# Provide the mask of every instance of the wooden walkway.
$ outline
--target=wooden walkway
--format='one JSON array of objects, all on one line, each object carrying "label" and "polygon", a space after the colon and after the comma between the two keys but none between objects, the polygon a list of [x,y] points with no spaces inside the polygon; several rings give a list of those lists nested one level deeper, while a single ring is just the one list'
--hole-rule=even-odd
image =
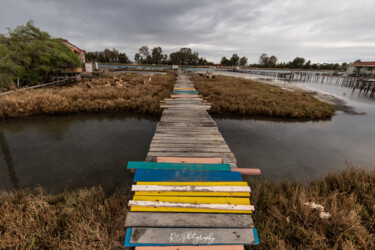
[{"label": "wooden walkway", "polygon": [[127,230],[125,242],[125,247],[134,247],[138,250],[159,249],[198,249],[231,249],[235,250],[244,249],[244,245],[259,244],[257,233],[251,215],[254,209],[250,202],[250,194],[251,190],[247,183],[242,181],[241,174],[260,174],[259,169],[243,169],[237,168],[235,157],[221,135],[215,122],[206,111],[211,107],[197,92],[187,75],[179,73],[173,93],[170,97],[161,102],[161,106],[164,110],[154,136],[145,162],[128,162],[128,168],[135,172],[134,180],[136,184],[132,186],[133,196],[128,205],[130,210],[127,215],[125,226]]}]

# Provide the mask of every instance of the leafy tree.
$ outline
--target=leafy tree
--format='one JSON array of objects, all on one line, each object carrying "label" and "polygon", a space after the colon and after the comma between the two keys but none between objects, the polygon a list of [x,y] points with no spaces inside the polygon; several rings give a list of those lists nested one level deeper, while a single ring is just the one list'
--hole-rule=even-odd
[{"label": "leafy tree", "polygon": [[248,61],[248,59],[244,56],[240,58],[239,63],[240,66],[246,66]]},{"label": "leafy tree", "polygon": [[199,57],[199,61],[198,64],[201,65],[207,65],[208,63],[208,62],[205,58],[201,57],[200,59]]},{"label": "leafy tree", "polygon": [[264,53],[260,56],[259,61],[259,65],[261,65],[265,67],[268,67],[269,58],[266,53]]},{"label": "leafy tree", "polygon": [[135,62],[140,63],[141,59],[141,57],[139,53],[136,53],[134,57]]},{"label": "leafy tree", "polygon": [[305,62],[305,59],[301,57],[296,57],[291,63],[292,67],[295,68],[302,68]]},{"label": "leafy tree", "polygon": [[230,66],[230,60],[225,57],[222,57],[221,60],[220,64],[224,65],[225,66]]},{"label": "leafy tree", "polygon": [[19,79],[20,85],[32,85],[47,81],[52,72],[69,68],[75,68],[81,65],[79,58],[63,43],[62,39],[53,38],[46,32],[42,31],[34,26],[33,22],[29,21],[26,25],[17,26],[14,30],[9,29],[7,35],[0,35],[0,40],[1,50],[7,53],[2,54],[0,73],[3,84],[13,84],[15,79]]},{"label": "leafy tree", "polygon": [[170,54],[169,59],[169,64],[188,65],[198,65],[199,63],[199,53],[197,52],[192,52],[191,48],[181,48],[180,51],[174,52]]},{"label": "leafy tree", "polygon": [[277,62],[278,60],[276,56],[272,55],[268,60],[268,67],[276,68],[275,67],[277,66]]},{"label": "leafy tree", "polygon": [[161,47],[154,47],[152,50],[152,62],[155,64],[161,64],[161,63],[164,58],[163,51]]},{"label": "leafy tree", "polygon": [[126,54],[124,53],[119,53],[118,58],[118,62],[121,63],[125,63],[123,64],[130,63],[130,61]]},{"label": "leafy tree", "polygon": [[151,63],[151,59],[152,59],[150,54],[148,46],[144,45],[139,48],[140,60],[141,63],[148,63],[149,60]]},{"label": "leafy tree", "polygon": [[239,64],[240,56],[239,58],[238,54],[233,54],[230,60],[230,64],[233,66],[235,66]]}]

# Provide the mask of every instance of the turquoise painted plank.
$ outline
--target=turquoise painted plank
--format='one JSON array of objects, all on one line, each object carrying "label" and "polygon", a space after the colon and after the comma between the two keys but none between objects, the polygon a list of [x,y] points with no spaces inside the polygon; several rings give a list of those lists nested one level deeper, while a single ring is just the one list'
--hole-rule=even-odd
[{"label": "turquoise painted plank", "polygon": [[129,169],[158,169],[179,170],[200,170],[221,171],[231,171],[231,167],[230,164],[212,164],[190,163],[169,163],[147,162],[143,162],[129,161],[127,167]]},{"label": "turquoise painted plank", "polygon": [[204,182],[227,181],[242,181],[241,173],[237,172],[223,171],[208,171],[198,170],[194,171],[184,170],[166,170],[162,169],[158,170],[154,169],[138,169],[135,174],[134,179],[135,182],[141,181],[158,182],[164,181],[177,182]]},{"label": "turquoise painted plank", "polygon": [[[240,243],[228,243],[225,241],[228,241],[220,237],[217,239],[215,238],[213,243],[209,244],[210,242],[205,241],[199,242],[195,245],[192,240],[185,240],[188,242],[190,241],[191,243],[180,243],[174,242],[173,235],[166,235],[166,237],[169,237],[169,241],[172,241],[172,243],[154,243],[150,242],[150,243],[145,242],[139,243],[133,243],[131,242],[131,238],[133,230],[133,228],[127,228],[125,241],[124,246],[125,247],[148,246],[181,246],[186,245],[184,246],[197,245],[236,245],[240,244],[241,245],[257,245],[259,244],[259,240],[257,232],[257,231],[258,230],[249,228],[248,230],[249,230],[248,234],[252,235],[254,237],[249,237],[249,238],[245,240],[241,240]],[[211,238],[215,237],[216,235],[212,233]],[[224,230],[228,230],[227,228],[223,228]],[[243,230],[241,229],[235,228],[238,230]],[[181,231],[176,228],[177,230],[175,231]],[[173,230],[173,227],[169,229]],[[227,243],[220,243],[221,242],[225,242]],[[216,228],[219,229],[220,231],[220,228]],[[214,228],[213,231],[215,231]],[[178,240],[181,241],[183,240]]]},{"label": "turquoise painted plank", "polygon": [[198,94],[199,92],[198,91],[184,90],[175,90],[172,92],[177,93],[183,93],[194,94]]}]

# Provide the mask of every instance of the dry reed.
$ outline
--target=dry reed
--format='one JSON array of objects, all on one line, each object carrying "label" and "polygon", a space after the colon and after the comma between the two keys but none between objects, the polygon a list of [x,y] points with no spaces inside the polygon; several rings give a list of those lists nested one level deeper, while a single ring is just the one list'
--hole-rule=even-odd
[{"label": "dry reed", "polygon": [[204,77],[196,76],[193,80],[198,91],[211,103],[212,107],[210,111],[217,114],[232,114],[244,116],[260,116],[286,118],[293,118],[309,120],[328,119],[334,115],[335,110],[334,106],[318,100],[309,94],[297,91],[289,91],[276,87],[246,79],[224,76],[220,76],[210,79]]},{"label": "dry reed", "polygon": [[[255,206],[256,210],[253,214],[255,225],[258,230],[261,245],[254,248],[262,249],[375,249],[375,172],[351,167],[339,173],[334,173],[305,185],[288,182],[278,183],[249,179],[249,183],[252,189],[251,201]],[[124,187],[108,197],[100,188],[85,189],[53,195],[44,193],[40,188],[30,191],[0,192],[0,248],[43,249],[48,248],[71,249],[122,249],[125,235],[124,224],[128,207],[127,203],[131,196],[130,187]],[[303,203],[312,201],[321,204],[333,217],[324,220],[319,218],[319,212],[311,209]]]},{"label": "dry reed", "polygon": [[[111,76],[99,79],[95,79],[87,84],[86,81],[71,86],[67,86],[32,90],[28,91],[20,91],[6,96],[0,99],[0,118],[18,117],[45,114],[63,114],[85,112],[122,112],[129,111],[147,114],[161,114],[160,101],[169,96],[173,89],[175,77],[172,73],[165,75],[143,76],[138,75],[130,76],[125,75],[116,77],[115,79]],[[109,86],[119,80],[124,79],[122,85],[126,82],[126,86]]]}]

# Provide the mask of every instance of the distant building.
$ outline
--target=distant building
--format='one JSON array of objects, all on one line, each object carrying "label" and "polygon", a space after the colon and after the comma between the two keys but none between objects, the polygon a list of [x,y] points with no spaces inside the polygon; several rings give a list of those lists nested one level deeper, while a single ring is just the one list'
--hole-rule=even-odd
[{"label": "distant building", "polygon": [[[83,63],[84,65],[86,61],[85,58],[85,51],[72,44],[67,40],[66,39],[62,39],[63,43],[67,45],[78,57],[80,60],[83,66]],[[82,72],[82,67],[81,67],[74,69],[74,71],[78,72]]]},{"label": "distant building", "polygon": [[347,73],[352,76],[361,76],[374,77],[375,75],[375,62],[356,62],[351,64],[350,64],[347,69]]},{"label": "distant building", "polygon": [[171,68],[173,70],[178,70],[179,69],[179,65],[172,65]]}]

